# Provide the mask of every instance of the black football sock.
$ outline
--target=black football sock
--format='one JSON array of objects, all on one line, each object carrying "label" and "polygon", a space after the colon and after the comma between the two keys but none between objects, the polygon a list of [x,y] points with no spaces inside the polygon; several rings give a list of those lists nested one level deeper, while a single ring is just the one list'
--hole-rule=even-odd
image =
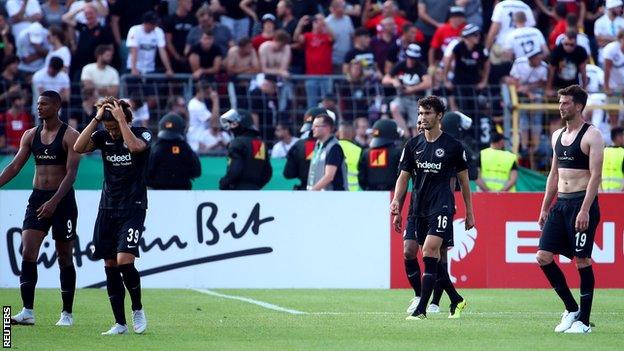
[{"label": "black football sock", "polygon": [[452,306],[456,305],[464,299],[460,296],[452,283],[448,274],[448,269],[447,262],[440,262],[438,269],[438,281],[441,281],[442,289],[446,292],[449,297]]},{"label": "black football sock", "polygon": [[123,325],[126,325],[126,320],[125,316],[124,307],[125,292],[123,283],[120,272],[118,267],[105,267],[106,276],[107,284],[107,289],[111,305],[115,319],[116,323]]},{"label": "black football sock", "polygon": [[422,279],[422,287],[421,298],[417,307],[413,315],[415,316],[419,314],[425,314],[426,308],[437,278],[438,262],[438,258],[432,257],[423,257],[424,265],[425,270]]},{"label": "black football sock", "polygon": [[38,278],[37,269],[37,262],[32,262],[22,261],[21,269],[20,282],[20,289],[23,305],[27,309],[33,309],[34,301],[35,289],[37,282]]},{"label": "black football sock", "polygon": [[75,291],[76,279],[76,273],[74,265],[64,267],[60,267],[60,278],[61,292],[63,304],[63,311],[72,314],[72,309]]},{"label": "black football sock", "polygon": [[405,259],[404,261],[406,274],[409,282],[414,291],[416,297],[419,297],[421,293],[421,273],[419,264],[417,259]]},{"label": "black football sock", "polygon": [[431,304],[437,305],[439,306],[443,291],[443,284],[441,280],[440,275],[438,274],[432,295]]},{"label": "black football sock", "polygon": [[563,302],[567,311],[570,312],[574,312],[578,311],[578,305],[575,300],[567,284],[564,274],[554,261],[546,265],[540,266],[554,290],[559,296]]},{"label": "black football sock", "polygon": [[132,310],[134,311],[142,309],[141,296],[140,277],[139,273],[135,267],[133,262],[129,264],[119,265],[119,269],[122,275],[125,286],[128,291],[131,298],[132,304]]},{"label": "black football sock", "polygon": [[590,326],[590,316],[593,299],[595,280],[592,266],[590,266],[578,269],[580,276],[580,313],[579,320],[583,322],[586,326]]}]

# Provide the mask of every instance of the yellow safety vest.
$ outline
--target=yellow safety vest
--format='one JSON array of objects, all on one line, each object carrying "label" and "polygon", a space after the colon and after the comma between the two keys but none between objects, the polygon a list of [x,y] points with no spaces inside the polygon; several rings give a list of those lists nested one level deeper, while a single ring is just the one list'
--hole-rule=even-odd
[{"label": "yellow safety vest", "polygon": [[[512,168],[516,161],[516,155],[508,151],[490,148],[486,148],[480,152],[481,172],[481,176],[487,187],[493,191],[501,191],[504,187],[505,184],[509,179]],[[512,192],[517,191],[515,186],[508,190]]]},{"label": "yellow safety vest", "polygon": [[624,184],[624,174],[622,171],[622,165],[624,161],[624,148],[620,147],[608,147],[604,149],[604,156],[602,172],[602,189],[606,192],[620,192]]},{"label": "yellow safety vest", "polygon": [[362,152],[362,148],[351,141],[347,140],[339,140],[339,143],[342,148],[343,152],[345,156],[345,162],[347,166],[347,178],[349,187],[349,191],[357,191],[361,190],[359,186],[358,179],[358,163]]}]

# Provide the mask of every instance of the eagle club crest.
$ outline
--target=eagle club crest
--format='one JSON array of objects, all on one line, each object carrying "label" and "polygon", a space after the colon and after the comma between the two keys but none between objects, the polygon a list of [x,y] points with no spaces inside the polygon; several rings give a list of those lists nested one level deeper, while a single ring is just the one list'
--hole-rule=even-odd
[{"label": "eagle club crest", "polygon": [[[457,277],[453,276],[452,271],[452,262],[459,262],[465,258],[475,247],[478,234],[476,228],[473,228],[467,231],[465,229],[465,220],[462,218],[453,220],[454,242],[455,246],[451,248],[448,253],[448,269],[450,278],[453,283],[457,283]],[[460,280],[465,281],[469,278],[464,275],[460,275]]]},{"label": "eagle club crest", "polygon": [[444,157],[445,153],[445,150],[441,148],[439,148],[435,150],[435,156],[439,158],[440,158]]}]

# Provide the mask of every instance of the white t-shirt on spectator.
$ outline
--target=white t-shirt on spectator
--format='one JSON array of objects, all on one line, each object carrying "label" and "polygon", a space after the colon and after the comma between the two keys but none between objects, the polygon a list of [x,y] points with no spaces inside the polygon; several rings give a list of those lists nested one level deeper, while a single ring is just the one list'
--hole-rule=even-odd
[{"label": "white t-shirt on spectator", "polygon": [[189,128],[187,134],[187,140],[192,149],[197,152],[199,149],[199,143],[205,139],[205,135],[209,130],[208,122],[212,116],[211,111],[207,108],[206,104],[195,97],[193,97],[189,102],[187,106],[189,117]]},{"label": "white t-shirt on spectator", "polygon": [[[156,57],[157,49],[165,47],[165,36],[163,31],[161,28],[157,27],[149,33],[145,32],[143,24],[139,24],[131,27],[128,33],[126,44],[128,48],[138,47],[136,67],[142,74],[154,72],[155,68]],[[129,53],[127,60],[127,68],[131,70],[131,56]]]},{"label": "white t-shirt on spectator", "polygon": [[288,145],[282,141],[277,142],[273,147],[271,151],[271,158],[286,158],[287,154],[290,149],[299,139],[296,137],[292,137],[291,141]]},{"label": "white t-shirt on spectator", "polygon": [[605,60],[608,59],[612,62],[612,67],[611,67],[609,83],[609,88],[615,91],[624,91],[624,54],[621,49],[621,45],[619,41],[615,41],[606,45],[603,50],[603,57]]},{"label": "white t-shirt on spectator", "polygon": [[[74,10],[79,8],[83,8],[87,2],[82,0],[78,0],[78,1],[73,2],[67,12],[70,12]],[[86,17],[84,13],[84,11],[80,11],[74,16],[74,20],[79,23],[86,24]],[[98,14],[97,16],[98,20],[101,24],[105,24],[105,17]],[[104,7],[108,9],[109,8],[108,3],[108,1],[104,0],[100,1],[100,2]],[[93,5],[98,1],[94,0],[91,5]]]},{"label": "white t-shirt on spectator", "polygon": [[97,63],[92,63],[83,67],[81,74],[81,81],[87,80],[92,82],[96,88],[96,89],[119,85],[119,75],[116,69],[109,65],[108,65],[102,70],[98,69]]},{"label": "white t-shirt on spectator", "polygon": [[143,122],[149,120],[150,115],[149,112],[149,108],[146,102],[142,106],[135,111],[132,112],[133,117],[132,124],[134,126],[143,126]]},{"label": "white t-shirt on spectator", "polygon": [[33,102],[33,115],[36,111],[36,106],[40,91],[52,90],[60,93],[64,89],[70,89],[70,80],[68,74],[61,70],[57,75],[53,77],[48,74],[48,68],[44,67],[35,73],[32,78]]},{"label": "white t-shirt on spectator", "polygon": [[546,82],[548,78],[548,65],[543,61],[536,67],[531,67],[529,63],[529,59],[526,57],[520,57],[515,60],[512,67],[510,72],[510,76],[518,80],[522,84],[529,84],[536,83],[541,81]]},{"label": "white t-shirt on spectator", "polygon": [[520,0],[506,0],[498,3],[494,8],[491,20],[500,24],[500,29],[497,35],[495,43],[501,46],[505,44],[504,43],[507,33],[515,28],[515,25],[513,21],[513,14],[520,11],[525,13],[527,19],[526,26],[529,27],[534,27],[536,23],[533,13],[530,7]]},{"label": "white t-shirt on spectator", "polygon": [[[6,8],[8,15],[7,22],[9,22],[11,17],[17,14],[21,8],[24,1],[22,0],[8,0],[6,3]],[[38,0],[26,0],[27,2],[24,14],[27,18],[36,14],[43,14]],[[29,26],[33,22],[25,21],[19,21],[21,22],[12,23],[11,27],[14,38],[17,38],[21,32],[23,30]]]},{"label": "white t-shirt on spectator", "polygon": [[[578,46],[582,47],[587,52],[588,56],[591,56],[591,50],[589,38],[586,34],[582,33],[578,33],[576,37],[576,41]],[[563,41],[566,36],[565,34],[560,34],[556,39],[555,43],[558,45]]]},{"label": "white t-shirt on spectator", "polygon": [[615,17],[613,21],[610,20],[607,14],[605,14],[599,18],[595,21],[594,28],[594,36],[611,36],[616,37],[620,29],[624,29],[624,18],[620,16]]},{"label": "white t-shirt on spectator", "polygon": [[47,40],[48,32],[39,22],[34,22],[27,27],[21,32],[19,37],[16,37],[16,56],[21,59],[18,65],[18,69],[27,72],[33,73],[44,67],[45,60],[42,58],[35,60],[29,63],[25,63],[22,59],[33,54],[36,52],[30,38],[31,34],[40,36],[43,40],[41,45],[45,48],[49,47]]},{"label": "white t-shirt on spectator", "polygon": [[533,27],[523,27],[521,28],[517,28],[509,31],[503,45],[504,49],[509,50],[513,50],[514,58],[518,58],[523,57],[537,50],[547,43],[546,42],[543,34],[537,29]]},{"label": "white t-shirt on spectator", "polygon": [[226,145],[231,141],[231,137],[228,133],[223,131],[219,131],[217,135],[212,134],[209,129],[200,133],[199,137],[191,146],[194,151],[198,151],[200,143],[204,145],[207,149],[211,149],[215,147],[221,139]]},{"label": "white t-shirt on spectator", "polygon": [[62,46],[62,47],[58,49],[53,51],[49,51],[47,57],[46,55],[44,67],[46,67],[49,65],[50,59],[54,56],[60,57],[62,59],[64,67],[69,68],[71,63],[71,54],[70,50],[66,46]]},{"label": "white t-shirt on spectator", "polygon": [[591,64],[586,64],[586,72],[588,83],[586,88],[589,93],[599,93],[602,91],[604,84],[604,71],[599,67],[595,65]]}]

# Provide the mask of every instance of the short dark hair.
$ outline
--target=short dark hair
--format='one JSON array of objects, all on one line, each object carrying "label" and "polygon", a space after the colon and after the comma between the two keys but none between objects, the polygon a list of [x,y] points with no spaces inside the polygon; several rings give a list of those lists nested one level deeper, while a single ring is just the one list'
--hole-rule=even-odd
[{"label": "short dark hair", "polygon": [[50,99],[56,104],[59,106],[61,105],[62,101],[60,94],[56,91],[52,90],[46,90],[40,94],[40,97],[45,97]]},{"label": "short dark hair", "polygon": [[575,84],[576,85],[571,85],[565,88],[559,89],[557,93],[560,96],[571,96],[574,103],[583,105],[583,110],[586,105],[588,97],[588,93],[580,86]]},{"label": "short dark hair", "polygon": [[66,45],[66,38],[65,33],[61,27],[54,25],[48,29],[50,35],[56,36],[60,41],[63,45]]},{"label": "short dark hair", "polygon": [[19,92],[13,92],[15,93],[11,93],[8,95],[8,99],[11,105],[13,105],[14,102],[19,99],[24,99],[24,96]]},{"label": "short dark hair", "polygon": [[280,29],[275,32],[274,40],[285,44],[289,44],[291,41],[291,35],[286,31],[282,29]]},{"label": "short dark hair", "polygon": [[245,36],[239,39],[238,44],[239,47],[243,47],[251,43],[251,39],[250,38]]},{"label": "short dark hair", "polygon": [[3,70],[7,68],[9,65],[20,62],[20,60],[17,56],[13,55],[8,55],[10,56],[5,56],[2,62],[2,68]]},{"label": "short dark hair", "polygon": [[[120,105],[124,113],[126,121],[131,124],[133,117],[130,105],[127,101],[119,99],[114,98],[109,96],[102,99],[94,106],[98,108],[105,104],[112,104],[116,102]],[[109,111],[105,111],[102,117],[102,121],[116,121],[116,120]]]},{"label": "short dark hair", "polygon": [[573,39],[576,41],[578,33],[576,29],[572,28],[570,28],[566,31],[565,36],[569,39]]},{"label": "short dark hair", "polygon": [[288,131],[289,135],[294,135],[293,130],[291,126],[288,122],[278,122],[276,126],[276,128],[279,127],[287,131]]},{"label": "short dark hair", "polygon": [[363,27],[358,27],[354,32],[354,37],[365,36],[370,36],[370,34],[369,30]]},{"label": "short dark hair", "polygon": [[157,13],[154,11],[147,11],[149,12],[144,13],[142,17],[142,23],[147,23],[155,25],[158,25],[159,21],[159,17]]},{"label": "short dark hair", "polygon": [[59,71],[63,68],[64,64],[63,60],[60,57],[56,56],[52,56],[49,62],[49,67],[53,68],[54,70],[58,72]]},{"label": "short dark hair", "polygon": [[425,97],[418,100],[418,106],[421,107],[428,109],[432,109],[434,110],[436,114],[444,113],[446,109],[444,103],[440,97],[434,95],[430,95]]},{"label": "short dark hair", "polygon": [[325,113],[322,113],[313,118],[316,119],[318,119],[319,118],[323,120],[323,123],[327,124],[330,128],[331,129],[333,130],[335,123],[334,119],[332,119],[329,115]]},{"label": "short dark hair", "polygon": [[610,133],[611,139],[612,141],[623,134],[624,134],[624,128],[622,127],[615,127],[613,128],[612,128]]},{"label": "short dark hair", "polygon": [[101,44],[96,47],[94,52],[96,57],[98,57],[102,55],[108,51],[110,51],[114,50],[114,47],[112,45],[106,44]]},{"label": "short dark hair", "polygon": [[415,28],[416,27],[413,23],[409,22],[402,26],[402,32],[404,33],[408,32],[411,28]]}]

